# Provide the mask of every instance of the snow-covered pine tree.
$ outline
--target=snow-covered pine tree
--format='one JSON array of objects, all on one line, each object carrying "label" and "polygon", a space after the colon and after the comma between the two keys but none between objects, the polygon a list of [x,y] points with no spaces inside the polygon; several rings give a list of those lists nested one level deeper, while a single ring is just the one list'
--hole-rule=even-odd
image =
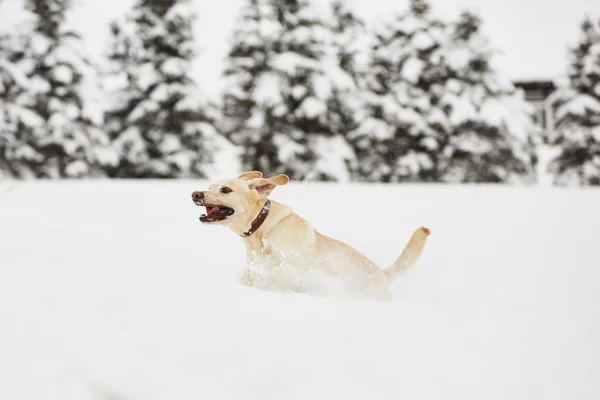
[{"label": "snow-covered pine tree", "polygon": [[[236,23],[224,73],[225,84],[223,98],[223,119],[221,125],[225,133],[236,143],[244,149],[241,162],[244,170],[263,170],[258,161],[261,157],[276,159],[276,149],[269,142],[269,130],[262,120],[256,122],[256,118],[263,117],[258,112],[259,105],[255,93],[261,76],[269,70],[268,59],[272,40],[269,35],[276,29],[275,21],[268,18],[268,4],[266,0],[249,0],[243,7]],[[255,120],[251,118],[256,115]]]},{"label": "snow-covered pine tree", "polygon": [[361,62],[360,58],[364,43],[363,40],[367,33],[367,29],[365,23],[348,6],[348,4],[341,0],[334,0],[331,4],[331,17],[327,26],[332,32],[331,37],[332,49],[340,68],[353,78],[358,87],[364,78],[363,76],[365,67]]},{"label": "snow-covered pine tree", "polygon": [[552,144],[558,146],[559,154],[551,163],[551,171],[555,176],[555,183],[559,185],[600,185],[600,21],[594,22],[587,17],[582,24],[580,41],[570,52],[569,85],[561,88],[551,95],[550,99],[555,109],[555,132],[551,138]]},{"label": "snow-covered pine tree", "polygon": [[441,111],[433,108],[428,91],[432,80],[438,79],[439,67],[431,55],[445,44],[446,37],[445,24],[431,16],[429,3],[424,0],[411,0],[409,9],[381,27],[375,34],[371,55],[370,67],[366,77],[365,99],[368,113],[356,131],[352,133],[352,139],[360,164],[360,179],[368,181],[397,182],[437,180],[437,159],[443,139],[443,134],[434,122],[440,118]]},{"label": "snow-covered pine tree", "polygon": [[267,175],[285,173],[294,179],[339,180],[349,180],[350,176],[348,165],[353,158],[352,149],[346,142],[342,133],[336,131],[329,108],[335,90],[342,90],[353,85],[352,78],[339,67],[332,52],[328,51],[331,42],[330,31],[314,14],[307,0],[251,0],[242,16],[248,23],[242,24],[234,36],[236,40],[230,53],[227,75],[230,83],[225,93],[226,113],[234,128],[231,134],[232,139],[244,148],[244,169],[255,169],[263,171]]},{"label": "snow-covered pine tree", "polygon": [[[351,150],[347,152],[346,163],[351,179],[356,179],[360,177],[359,170],[360,160],[357,159],[355,150],[352,146],[351,133],[356,130],[365,114],[364,104],[362,100],[361,91],[364,87],[365,66],[362,59],[364,39],[367,35],[365,23],[354,14],[347,4],[339,0],[334,0],[331,5],[331,17],[326,25],[331,30],[330,57],[337,63],[337,67],[351,79],[348,83],[332,88],[332,94],[327,104],[329,115],[329,122],[332,131],[339,135]],[[338,73],[335,71],[330,72],[334,75]]]},{"label": "snow-covered pine tree", "polygon": [[20,172],[20,166],[12,160],[11,156],[16,149],[16,140],[19,128],[19,123],[18,118],[20,114],[18,108],[14,102],[15,95],[26,88],[28,83],[27,79],[14,63],[19,54],[19,49],[17,44],[18,36],[4,34],[0,36],[0,179],[10,177],[22,176],[27,170]]},{"label": "snow-covered pine tree", "polygon": [[436,76],[432,76],[434,84],[428,90],[432,98],[432,104],[443,110],[447,118],[439,118],[439,128],[447,135],[442,142],[441,155],[438,159],[438,176],[445,182],[476,183],[532,183],[535,179],[535,154],[531,136],[537,133],[533,118],[533,108],[525,101],[521,92],[517,91],[508,79],[503,79],[493,68],[491,62],[494,54],[487,40],[481,32],[481,20],[473,13],[463,12],[457,21],[449,26],[448,44],[437,49],[432,58],[442,67],[437,69]]},{"label": "snow-covered pine tree", "polygon": [[81,52],[80,35],[64,27],[65,16],[71,4],[70,0],[25,0],[26,9],[32,13],[31,29],[22,39],[20,51],[12,57],[14,69],[26,77],[26,83],[17,88],[13,85],[10,93],[12,110],[9,114],[8,127],[12,132],[10,145],[6,152],[8,161],[13,165],[13,174],[20,178],[69,178],[102,175],[97,162],[103,148],[107,143],[107,137],[101,129],[102,115],[98,101],[98,90],[94,68]]},{"label": "snow-covered pine tree", "polygon": [[115,163],[107,168],[109,176],[124,178],[140,178],[211,177],[223,155],[230,167],[236,163],[229,155],[236,153],[231,144],[214,127],[214,110],[202,96],[190,73],[193,60],[195,56],[193,24],[195,13],[189,0],[137,0],[133,8],[123,21],[111,24],[112,42],[108,57],[109,62],[107,86],[110,92],[108,110],[106,117],[114,149],[119,156]]}]

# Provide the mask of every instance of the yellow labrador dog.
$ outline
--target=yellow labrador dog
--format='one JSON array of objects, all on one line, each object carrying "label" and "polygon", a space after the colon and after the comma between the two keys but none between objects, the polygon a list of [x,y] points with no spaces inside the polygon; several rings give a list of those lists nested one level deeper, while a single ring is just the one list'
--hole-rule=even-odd
[{"label": "yellow labrador dog", "polygon": [[275,188],[287,184],[290,178],[282,174],[266,180],[258,170],[242,174],[237,178],[220,181],[210,186],[209,190],[192,192],[192,198],[195,204],[206,208],[206,213],[199,216],[202,223],[226,226],[242,237],[247,250],[247,267],[241,281],[247,285],[269,290],[301,292],[315,294],[327,294],[334,292],[356,298],[380,300],[391,300],[390,286],[394,279],[412,267],[419,258],[430,231],[423,227],[416,230],[403,251],[389,269],[383,270],[362,254],[348,245],[319,233],[308,221],[295,214],[290,207],[271,200],[267,198]]}]

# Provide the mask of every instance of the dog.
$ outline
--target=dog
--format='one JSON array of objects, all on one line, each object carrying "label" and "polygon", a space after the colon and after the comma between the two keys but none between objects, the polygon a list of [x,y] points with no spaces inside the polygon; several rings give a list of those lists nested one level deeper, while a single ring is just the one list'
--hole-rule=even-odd
[{"label": "dog", "polygon": [[284,174],[266,179],[260,171],[249,171],[233,179],[228,179],[212,184],[207,191],[194,191],[191,198],[195,204],[206,208],[206,213],[200,216],[200,221],[204,224],[225,226],[241,237],[245,245],[247,265],[241,278],[242,284],[274,291],[316,294],[327,294],[334,289],[353,298],[390,301],[392,297],[390,287],[396,278],[410,269],[417,261],[430,234],[429,228],[421,227],[414,232],[401,254],[389,268],[384,270],[358,251],[344,243],[319,233],[307,220],[295,214],[290,207],[271,200],[269,196],[276,187],[286,185],[290,178]]}]

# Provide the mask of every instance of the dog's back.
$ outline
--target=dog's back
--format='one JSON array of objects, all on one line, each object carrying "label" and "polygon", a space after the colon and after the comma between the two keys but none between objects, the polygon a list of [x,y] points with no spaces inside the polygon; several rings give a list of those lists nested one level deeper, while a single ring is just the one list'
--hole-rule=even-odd
[{"label": "dog's back", "polygon": [[315,250],[317,263],[322,266],[326,266],[330,270],[335,271],[337,277],[343,282],[346,289],[356,295],[364,294],[373,297],[373,295],[387,299],[390,294],[389,290],[390,282],[384,271],[371,260],[361,253],[352,247],[342,242],[315,231],[316,243]]}]

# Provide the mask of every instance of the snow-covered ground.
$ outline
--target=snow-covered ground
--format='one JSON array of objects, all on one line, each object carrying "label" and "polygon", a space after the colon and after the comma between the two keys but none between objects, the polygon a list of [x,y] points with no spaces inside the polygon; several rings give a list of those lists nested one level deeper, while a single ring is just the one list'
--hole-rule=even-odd
[{"label": "snow-covered ground", "polygon": [[322,231],[354,246],[386,267],[399,253],[415,227],[426,225],[433,231],[419,265],[396,284],[394,303],[386,304],[266,292],[242,286],[235,281],[245,261],[241,240],[222,227],[201,226],[189,193],[207,186],[202,181],[140,182],[133,181],[0,183],[0,400],[51,400],[326,399],[503,399],[600,399],[600,212],[600,190],[471,186],[293,184],[277,189],[272,198],[287,203]]}]

